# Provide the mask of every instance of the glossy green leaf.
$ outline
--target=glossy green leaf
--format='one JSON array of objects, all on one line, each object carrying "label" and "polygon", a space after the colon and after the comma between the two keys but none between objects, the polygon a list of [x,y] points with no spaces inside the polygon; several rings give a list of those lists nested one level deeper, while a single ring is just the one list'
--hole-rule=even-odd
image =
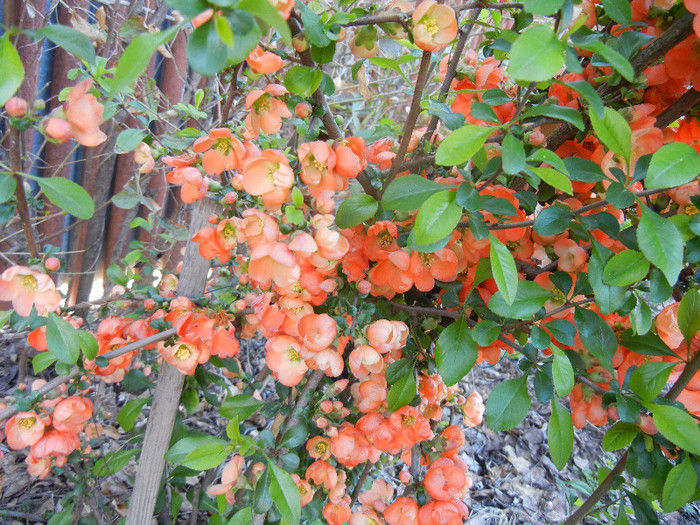
[{"label": "glossy green leaf", "polygon": [[117,138],[116,144],[118,149],[124,153],[132,151],[138,147],[148,133],[147,130],[133,129],[126,129],[121,132]]},{"label": "glossy green leaf", "polygon": [[225,525],[252,525],[253,514],[252,510],[249,506],[236,512],[229,520]]},{"label": "glossy green leaf", "polygon": [[694,289],[689,289],[679,304],[677,313],[679,329],[684,336],[685,340],[688,345],[694,336],[700,329],[700,290]]},{"label": "glossy green leaf", "polygon": [[6,32],[0,38],[0,64],[2,64],[2,73],[0,76],[0,106],[3,106],[15,93],[22,83],[25,72],[24,67],[19,55],[10,38],[10,33]]},{"label": "glossy green leaf", "polygon": [[574,371],[569,359],[563,351],[552,345],[551,349],[553,357],[552,370],[553,382],[558,396],[561,397],[567,396],[573,388],[574,384]]},{"label": "glossy green leaf", "polygon": [[642,211],[642,216],[637,229],[637,241],[640,249],[649,261],[662,271],[671,287],[675,284],[683,264],[683,241],[680,233],[675,225],[670,221],[662,217],[645,206],[640,204]]},{"label": "glossy green leaf", "polygon": [[445,185],[430,180],[415,174],[410,174],[394,180],[387,187],[382,196],[381,204],[384,209],[389,210],[404,211],[404,212],[416,210],[433,194],[445,191]]},{"label": "glossy green leaf", "polygon": [[454,131],[441,142],[437,150],[435,162],[439,165],[449,166],[463,164],[477,153],[483,146],[488,136],[494,132],[494,128],[478,126],[469,124]]},{"label": "glossy green leaf", "polygon": [[84,61],[90,65],[94,65],[96,57],[95,50],[90,39],[83,33],[71,27],[57,24],[50,24],[43,27],[39,32],[41,34],[49,40],[77,58]]},{"label": "glossy green leaf", "polygon": [[117,473],[128,463],[130,459],[139,453],[140,449],[125,449],[107,453],[105,457],[97,460],[92,470],[92,474],[97,477],[103,477]]},{"label": "glossy green leaf", "polygon": [[260,409],[265,403],[249,395],[242,395],[227,397],[219,410],[220,415],[228,419],[238,418],[238,420],[242,422]]},{"label": "glossy green leaf", "polygon": [[229,446],[217,443],[206,443],[189,452],[182,463],[182,465],[194,470],[203,471],[219,466],[228,456],[230,452]]},{"label": "glossy green leaf", "polygon": [[486,405],[486,423],[492,430],[499,431],[509,430],[522,422],[527,414],[531,403],[527,388],[527,376],[523,376],[519,378],[507,380],[500,383],[496,386],[489,396]]},{"label": "glossy green leaf", "polygon": [[573,195],[573,190],[571,182],[567,176],[560,172],[554,169],[545,167],[531,167],[529,169],[545,182],[551,186],[561,191],[570,195]]},{"label": "glossy green leaf", "polygon": [[545,16],[551,15],[555,13],[560,9],[564,2],[564,0],[524,0],[524,9],[528,12],[538,15]]},{"label": "glossy green leaf", "polygon": [[509,305],[503,297],[500,291],[493,295],[488,304],[488,308],[495,314],[506,318],[523,319],[529,319],[540,310],[546,301],[552,298],[552,293],[544,289],[537,283],[530,281],[519,281],[516,295],[513,303]]},{"label": "glossy green leaf", "polygon": [[653,154],[647,172],[645,184],[648,189],[662,188],[670,188],[686,184],[694,180],[700,173],[700,155],[688,144],[681,142],[673,142],[663,146]]},{"label": "glossy green leaf", "polygon": [[647,260],[643,254],[634,250],[626,250],[612,256],[605,265],[603,273],[603,282],[609,285],[623,287],[644,279],[649,271],[650,266]]},{"label": "glossy green leaf", "polygon": [[32,360],[32,364],[33,370],[35,375],[44,370],[50,366],[58,360],[55,355],[49,352],[39,352]]},{"label": "glossy green leaf", "polygon": [[427,244],[439,241],[443,239],[452,232],[462,218],[463,209],[456,202],[456,191],[445,190],[429,197],[421,206],[416,217],[414,229],[416,243]]},{"label": "glossy green leaf", "polygon": [[524,169],[526,158],[525,151],[520,140],[509,133],[503,138],[502,149],[502,165],[504,173],[515,175]]},{"label": "glossy green leaf", "polygon": [[668,382],[668,379],[672,370],[678,363],[673,363],[654,361],[643,363],[643,364],[634,370],[630,378],[629,385],[631,390],[640,397],[643,401],[651,401],[659,395]]},{"label": "glossy green leaf", "polygon": [[554,204],[544,208],[536,215],[533,227],[535,232],[541,235],[546,236],[557,235],[567,230],[573,217],[571,210],[567,207],[562,205]]},{"label": "glossy green leaf", "polygon": [[397,380],[391,387],[387,395],[387,402],[389,410],[393,411],[397,410],[403,406],[408,405],[415,398],[417,391],[417,387],[413,367],[410,371]]},{"label": "glossy green leaf", "polygon": [[300,94],[307,97],[317,90],[320,85],[323,75],[322,71],[318,68],[299,65],[291,68],[286,72],[284,79],[284,84],[290,93]]},{"label": "glossy green leaf", "polygon": [[661,502],[665,512],[669,513],[677,510],[690,501],[696,491],[697,475],[690,458],[686,456],[685,460],[681,462],[672,468],[669,473],[664,484]]},{"label": "glossy green leaf", "polygon": [[287,45],[291,45],[291,32],[288,24],[271,2],[262,2],[258,0],[241,0],[236,7],[253,15],[275,28]]},{"label": "glossy green leaf", "polygon": [[618,421],[607,431],[603,439],[602,446],[604,450],[610,452],[622,449],[628,447],[639,432],[639,427],[633,424],[620,421]]},{"label": "glossy green leaf", "polygon": [[539,116],[544,116],[549,117],[569,123],[580,130],[584,130],[585,127],[581,113],[575,109],[567,107],[550,104],[540,104],[532,107],[522,114],[522,119]]},{"label": "glossy green leaf", "polygon": [[58,176],[45,178],[37,177],[28,177],[36,181],[39,185],[48,199],[55,205],[74,216],[81,219],[90,219],[94,214],[94,203],[91,197],[85,189],[72,181]]},{"label": "glossy green leaf", "polygon": [[612,373],[612,358],[617,350],[618,344],[617,338],[611,327],[594,311],[581,308],[576,308],[575,319],[581,340],[586,350],[599,360],[602,366],[603,366]]},{"label": "glossy green leaf", "polygon": [[555,399],[552,402],[552,412],[548,426],[548,437],[549,451],[553,462],[560,471],[565,467],[570,457],[573,450],[574,430],[571,414]]},{"label": "glossy green leaf", "polygon": [[527,82],[536,82],[548,80],[556,75],[564,63],[564,53],[566,46],[557,37],[551,28],[545,25],[532,25],[520,34],[511,47],[511,53],[507,71],[512,80]]},{"label": "glossy green leaf", "polygon": [[599,119],[594,113],[590,114],[591,123],[596,134],[601,142],[609,149],[629,160],[631,152],[631,130],[625,118],[612,108],[605,107],[605,118]]},{"label": "glossy green leaf", "polygon": [[275,505],[284,519],[291,524],[296,525],[300,524],[301,514],[301,506],[299,490],[291,475],[279,467],[273,462],[269,460],[268,465],[270,472],[270,494]]},{"label": "glossy green leaf", "polygon": [[674,444],[696,455],[700,455],[700,429],[696,421],[684,410],[674,406],[660,405],[650,405],[653,416],[653,420],[656,426],[661,433]]},{"label": "glossy green leaf", "polygon": [[435,349],[435,358],[438,371],[447,386],[455,385],[464,378],[474,365],[478,356],[478,348],[472,337],[470,329],[465,319],[460,318],[443,330],[438,339]]},{"label": "glossy green leaf", "polygon": [[0,173],[0,203],[4,203],[8,201],[14,194],[16,187],[16,180],[13,176],[8,173]]},{"label": "glossy green leaf", "polygon": [[514,259],[508,248],[496,237],[492,234],[489,234],[490,246],[490,255],[493,277],[503,298],[508,305],[512,305],[517,293],[519,280],[517,270]]},{"label": "glossy green leaf", "polygon": [[122,428],[124,430],[128,432],[132,430],[145,405],[150,402],[151,398],[139,398],[126,402],[117,415],[117,421]]},{"label": "glossy green leaf", "polygon": [[341,229],[351,228],[360,224],[373,217],[376,213],[378,209],[378,202],[372,196],[365,194],[357,194],[343,201],[338,208],[335,219],[336,225]]},{"label": "glossy green leaf", "polygon": [[606,13],[611,19],[620,24],[625,25],[630,23],[632,16],[632,11],[630,4],[627,0],[601,0]]},{"label": "glossy green leaf", "polygon": [[48,349],[57,358],[59,362],[71,365],[76,363],[80,355],[80,339],[75,328],[67,321],[55,313],[49,313],[48,317],[46,333],[46,338]]}]

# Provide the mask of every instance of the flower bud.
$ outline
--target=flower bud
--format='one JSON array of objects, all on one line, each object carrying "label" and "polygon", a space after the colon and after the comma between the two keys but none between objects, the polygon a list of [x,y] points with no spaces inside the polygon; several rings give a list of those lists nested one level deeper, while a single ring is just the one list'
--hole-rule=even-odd
[{"label": "flower bud", "polygon": [[53,272],[57,271],[60,268],[61,264],[60,260],[56,257],[50,257],[48,258],[47,258],[44,264],[45,267],[48,271]]},{"label": "flower bud", "polygon": [[309,48],[309,42],[308,37],[304,34],[297,34],[292,40],[292,45],[297,52],[301,53],[305,51]]},{"label": "flower bud", "polygon": [[296,115],[300,118],[304,119],[310,116],[312,111],[311,105],[307,102],[301,102],[296,105],[294,110]]},{"label": "flower bud", "polygon": [[51,117],[44,122],[44,133],[49,138],[58,141],[59,143],[63,143],[69,140],[72,136],[72,129],[70,123],[63,119],[56,117]]},{"label": "flower bud", "polygon": [[20,118],[24,117],[27,113],[29,109],[28,103],[23,98],[17,97],[12,97],[5,103],[5,109],[11,117]]}]

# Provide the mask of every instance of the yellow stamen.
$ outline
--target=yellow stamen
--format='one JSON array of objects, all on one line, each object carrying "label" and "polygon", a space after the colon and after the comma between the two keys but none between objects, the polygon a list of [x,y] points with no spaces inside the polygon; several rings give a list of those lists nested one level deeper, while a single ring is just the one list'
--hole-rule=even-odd
[{"label": "yellow stamen", "polygon": [[23,430],[27,430],[33,427],[36,423],[36,417],[31,416],[33,417],[27,417],[21,418],[18,420],[18,424]]},{"label": "yellow stamen", "polygon": [[410,416],[402,415],[401,418],[401,422],[402,426],[407,427],[411,427],[415,425],[416,420],[415,416]]},{"label": "yellow stamen", "polygon": [[294,348],[290,347],[287,352],[287,357],[289,361],[296,362],[300,362],[301,358],[298,351]]},{"label": "yellow stamen", "polygon": [[432,262],[433,258],[432,254],[428,253],[419,253],[419,258],[423,266],[430,266]]},{"label": "yellow stamen", "polygon": [[431,36],[436,34],[439,30],[437,23],[434,19],[428,18],[421,22],[425,29]]},{"label": "yellow stamen", "polygon": [[190,357],[192,352],[191,351],[188,347],[187,345],[182,344],[175,353],[174,356],[179,360],[186,360]]},{"label": "yellow stamen", "polygon": [[35,277],[31,275],[23,275],[19,278],[22,287],[29,291],[33,292],[37,291],[38,286],[37,285],[37,281]]}]

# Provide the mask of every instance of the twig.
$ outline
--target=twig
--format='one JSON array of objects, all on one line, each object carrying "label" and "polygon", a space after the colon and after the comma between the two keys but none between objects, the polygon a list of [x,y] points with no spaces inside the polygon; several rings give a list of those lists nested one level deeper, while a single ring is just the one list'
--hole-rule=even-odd
[{"label": "twig", "polygon": [[11,125],[10,130],[11,145],[9,151],[12,174],[16,182],[15,194],[17,201],[17,208],[22,224],[29,252],[32,258],[38,258],[38,253],[32,229],[23,181],[19,175],[22,171],[21,152],[21,135],[19,130]]},{"label": "twig", "polygon": [[700,92],[693,88],[690,88],[687,92],[656,117],[655,127],[662,129],[683,116],[691,110],[696,105],[700,102]]},{"label": "twig", "polygon": [[361,491],[364,484],[372,469],[373,464],[368,460],[366,462],[362,472],[360,475],[351,495],[350,509],[356,503]]},{"label": "twig", "polygon": [[[171,328],[164,331],[145,338],[141,340],[130,343],[119,348],[104,354],[98,357],[110,360],[130,352],[137,350],[154,343],[167,339],[176,334],[176,328]],[[61,385],[67,383],[72,379],[84,373],[79,367],[74,366],[68,374],[56,377],[34,392],[42,396],[50,392]],[[0,423],[19,412],[16,407],[10,407],[0,413]]]},{"label": "twig", "polygon": [[[348,27],[389,23],[400,23],[411,17],[412,13],[399,13],[401,14],[383,15],[376,15],[361,17],[341,25]],[[461,6],[457,6],[453,8],[457,13],[469,9],[490,9],[495,10],[518,9],[523,9],[523,3],[499,3],[477,2],[473,2]]]},{"label": "twig", "polygon": [[458,319],[462,316],[462,310],[456,310],[453,311],[435,307],[416,306],[397,303],[389,301],[389,304],[392,309],[400,311],[404,311],[413,314],[444,317]]}]

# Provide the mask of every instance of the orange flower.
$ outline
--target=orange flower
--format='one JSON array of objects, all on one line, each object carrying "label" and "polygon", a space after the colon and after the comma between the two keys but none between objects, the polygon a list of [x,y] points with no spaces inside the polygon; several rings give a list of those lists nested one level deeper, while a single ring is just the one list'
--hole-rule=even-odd
[{"label": "orange flower", "polygon": [[388,525],[415,525],[417,522],[419,509],[418,506],[414,500],[408,497],[400,497],[384,512],[383,516]]},{"label": "orange flower", "polygon": [[366,377],[371,373],[381,373],[383,369],[384,363],[380,354],[373,347],[366,345],[359,345],[349,354],[349,365],[353,375],[359,379]]},{"label": "orange flower", "polygon": [[93,83],[93,79],[85,79],[71,89],[68,95],[64,106],[64,110],[66,117],[72,128],[73,138],[80,144],[87,147],[93,147],[101,144],[106,141],[107,137],[99,128],[103,121],[104,106],[98,102],[94,95],[87,94],[91,88]]},{"label": "orange flower", "polygon": [[52,415],[52,424],[55,429],[64,432],[76,434],[82,431],[86,421],[92,417],[93,405],[89,399],[79,396],[71,396],[64,399],[57,404]]},{"label": "orange flower", "polygon": [[358,410],[363,413],[370,413],[379,409],[383,404],[387,396],[387,383],[383,374],[372,374],[363,379],[358,383],[353,383],[351,390]]},{"label": "orange flower", "polygon": [[481,395],[477,392],[474,392],[468,396],[465,403],[462,407],[464,424],[468,427],[473,427],[482,423],[485,409]]},{"label": "orange flower", "polygon": [[459,501],[432,501],[420,508],[418,515],[419,520],[418,525],[434,525],[439,523],[441,525],[462,525],[464,519],[468,517],[469,513],[466,505]]},{"label": "orange flower", "polygon": [[392,499],[394,492],[393,486],[380,478],[374,480],[370,489],[365,491],[360,494],[358,499],[363,506],[374,510],[380,513],[384,513],[387,509],[387,502]]},{"label": "orange flower", "polygon": [[268,242],[256,245],[251,251],[249,262],[248,272],[251,278],[255,280],[262,289],[268,289],[273,281],[275,285],[285,288],[289,287],[295,282],[299,280],[301,269],[296,260],[293,254],[285,243],[279,242]]},{"label": "orange flower", "polygon": [[141,166],[139,170],[140,173],[150,173],[153,169],[155,165],[155,162],[153,158],[151,148],[147,145],[148,144],[141,142],[134,152],[134,161]]},{"label": "orange flower", "polygon": [[326,460],[331,457],[331,441],[327,438],[320,436],[315,436],[306,442],[306,448],[310,456],[315,459]]},{"label": "orange flower", "polygon": [[178,168],[166,175],[166,180],[172,184],[182,185],[181,197],[184,202],[189,204],[204,197],[206,194],[208,186],[201,173],[196,167],[185,167]]},{"label": "orange flower", "polygon": [[60,307],[61,297],[50,276],[23,266],[11,266],[0,275],[0,301],[11,301],[13,307],[17,314],[23,317],[29,317],[33,305],[41,316],[48,312],[55,312]]},{"label": "orange flower", "polygon": [[298,330],[304,348],[312,352],[320,352],[329,348],[335,339],[337,334],[337,326],[335,320],[327,314],[308,314],[299,321]]},{"label": "orange flower", "polygon": [[324,508],[323,515],[329,525],[342,525],[348,522],[351,516],[351,511],[348,501],[342,500],[337,503],[329,502]]},{"label": "orange flower", "polygon": [[409,331],[407,325],[400,321],[391,321],[384,319],[373,322],[367,329],[366,332],[370,345],[381,353],[391,352],[402,349],[405,346]]},{"label": "orange flower", "polygon": [[262,196],[264,202],[267,209],[276,209],[287,200],[289,189],[294,185],[294,173],[284,153],[280,151],[271,149],[262,151],[259,155],[250,158],[244,163],[242,181],[243,189],[251,195],[256,196]]},{"label": "orange flower", "polygon": [[296,474],[292,474],[292,477],[297,486],[299,492],[300,498],[300,502],[302,507],[308,504],[313,498],[314,494],[314,490],[311,486],[308,481],[302,479]]},{"label": "orange flower", "polygon": [[678,309],[680,303],[674,303],[664,308],[656,317],[655,323],[657,334],[670,349],[674,350],[684,342],[684,337],[679,328],[677,313]]},{"label": "orange flower", "polygon": [[378,221],[367,229],[367,234],[363,242],[364,252],[367,258],[372,261],[379,261],[388,258],[389,254],[400,249],[397,242],[398,230],[396,224],[390,221]]},{"label": "orange flower", "polygon": [[335,168],[335,172],[343,178],[350,179],[356,178],[359,173],[364,170],[367,164],[365,153],[365,144],[364,139],[357,137],[349,137],[333,144],[333,150],[336,155],[337,160]]},{"label": "orange flower", "polygon": [[163,343],[159,344],[159,352],[167,362],[177,367],[183,374],[190,375],[194,375],[195,370],[197,365],[207,361],[209,357],[209,352],[203,352],[199,346],[185,342],[184,340],[180,340],[171,345],[166,347]]},{"label": "orange flower", "polygon": [[338,482],[338,475],[335,469],[328,463],[322,460],[317,460],[307,468],[305,475],[306,479],[309,480],[316,485],[323,485],[328,490],[334,489]]},{"label": "orange flower", "polygon": [[233,489],[237,484],[241,474],[245,459],[241,456],[235,455],[232,459],[228,461],[221,474],[221,484],[210,485],[206,490],[208,494],[213,495],[224,494],[228,503],[233,505],[235,502],[235,498]]},{"label": "orange flower", "polygon": [[308,369],[308,367],[300,355],[301,345],[293,338],[285,335],[269,338],[265,346],[267,352],[265,358],[266,364],[277,378],[282,384],[290,387],[295,386],[299,383]]},{"label": "orange flower", "polygon": [[30,454],[25,460],[25,462],[27,465],[27,473],[32,477],[42,480],[46,478],[50,472],[51,462],[50,458],[36,458]]},{"label": "orange flower", "polygon": [[413,14],[413,35],[415,44],[422,50],[431,52],[443,50],[457,36],[457,23],[454,11],[451,7],[439,4],[434,0],[425,0],[416,9]]},{"label": "orange flower", "polygon": [[435,285],[435,279],[445,282],[450,282],[455,280],[457,276],[457,257],[454,251],[447,248],[443,248],[433,253],[425,253],[413,252],[411,259],[409,271],[417,289],[424,292],[428,292],[432,290]]},{"label": "orange flower", "polygon": [[268,0],[278,11],[282,17],[286,20],[290,17],[291,12],[295,5],[295,0]]},{"label": "orange flower", "polygon": [[435,436],[430,427],[429,421],[423,416],[418,411],[415,407],[409,406],[404,406],[390,415],[389,419],[389,423],[395,433],[395,439],[397,446],[405,450],[409,449],[414,445],[425,440],[431,439]]},{"label": "orange flower", "polygon": [[332,439],[331,450],[334,457],[343,465],[347,467],[352,468],[367,460],[369,455],[370,444],[360,431],[348,424],[338,432],[337,436]]},{"label": "orange flower", "polygon": [[5,432],[8,446],[14,450],[19,450],[29,446],[32,446],[40,440],[44,434],[45,425],[36,412],[20,412],[8,420],[5,426]]},{"label": "orange flower", "polygon": [[247,63],[255,74],[262,75],[273,73],[284,67],[284,62],[277,54],[263,50],[260,46],[257,46],[248,56],[246,60]]},{"label": "orange flower", "polygon": [[198,138],[193,144],[192,149],[198,153],[203,153],[202,162],[202,166],[207,174],[212,175],[218,175],[227,170],[238,170],[241,165],[246,154],[243,144],[239,140],[232,136],[231,130],[227,128],[217,128],[210,131],[209,136]]},{"label": "orange flower", "polygon": [[586,251],[574,241],[569,239],[559,239],[554,243],[553,248],[554,252],[559,258],[557,262],[559,270],[570,273],[580,270],[586,262],[587,258]]},{"label": "orange flower", "polygon": [[424,482],[426,490],[431,497],[440,501],[450,501],[454,499],[460,499],[464,498],[471,484],[464,471],[460,468],[450,459],[445,457],[442,457],[432,463],[426,474]]},{"label": "orange flower", "polygon": [[285,96],[288,92],[283,86],[276,84],[270,84],[263,90],[257,89],[250,92],[246,98],[246,108],[251,110],[245,120],[245,127],[251,138],[257,138],[261,130],[268,134],[273,134],[278,132],[281,128],[282,122],[282,118],[287,118],[292,116],[285,102],[275,97]]},{"label": "orange flower", "polygon": [[72,452],[80,447],[80,440],[75,434],[63,432],[56,430],[50,430],[36,443],[31,448],[31,455],[38,459],[50,457],[56,458],[56,466],[61,466],[65,465],[66,457]]},{"label": "orange flower", "polygon": [[322,141],[313,141],[315,142],[304,143],[299,146],[298,153],[298,158],[301,165],[301,180],[306,183],[312,196],[317,197],[323,191],[336,191],[336,179],[334,171],[337,160],[336,155],[329,145]]}]

